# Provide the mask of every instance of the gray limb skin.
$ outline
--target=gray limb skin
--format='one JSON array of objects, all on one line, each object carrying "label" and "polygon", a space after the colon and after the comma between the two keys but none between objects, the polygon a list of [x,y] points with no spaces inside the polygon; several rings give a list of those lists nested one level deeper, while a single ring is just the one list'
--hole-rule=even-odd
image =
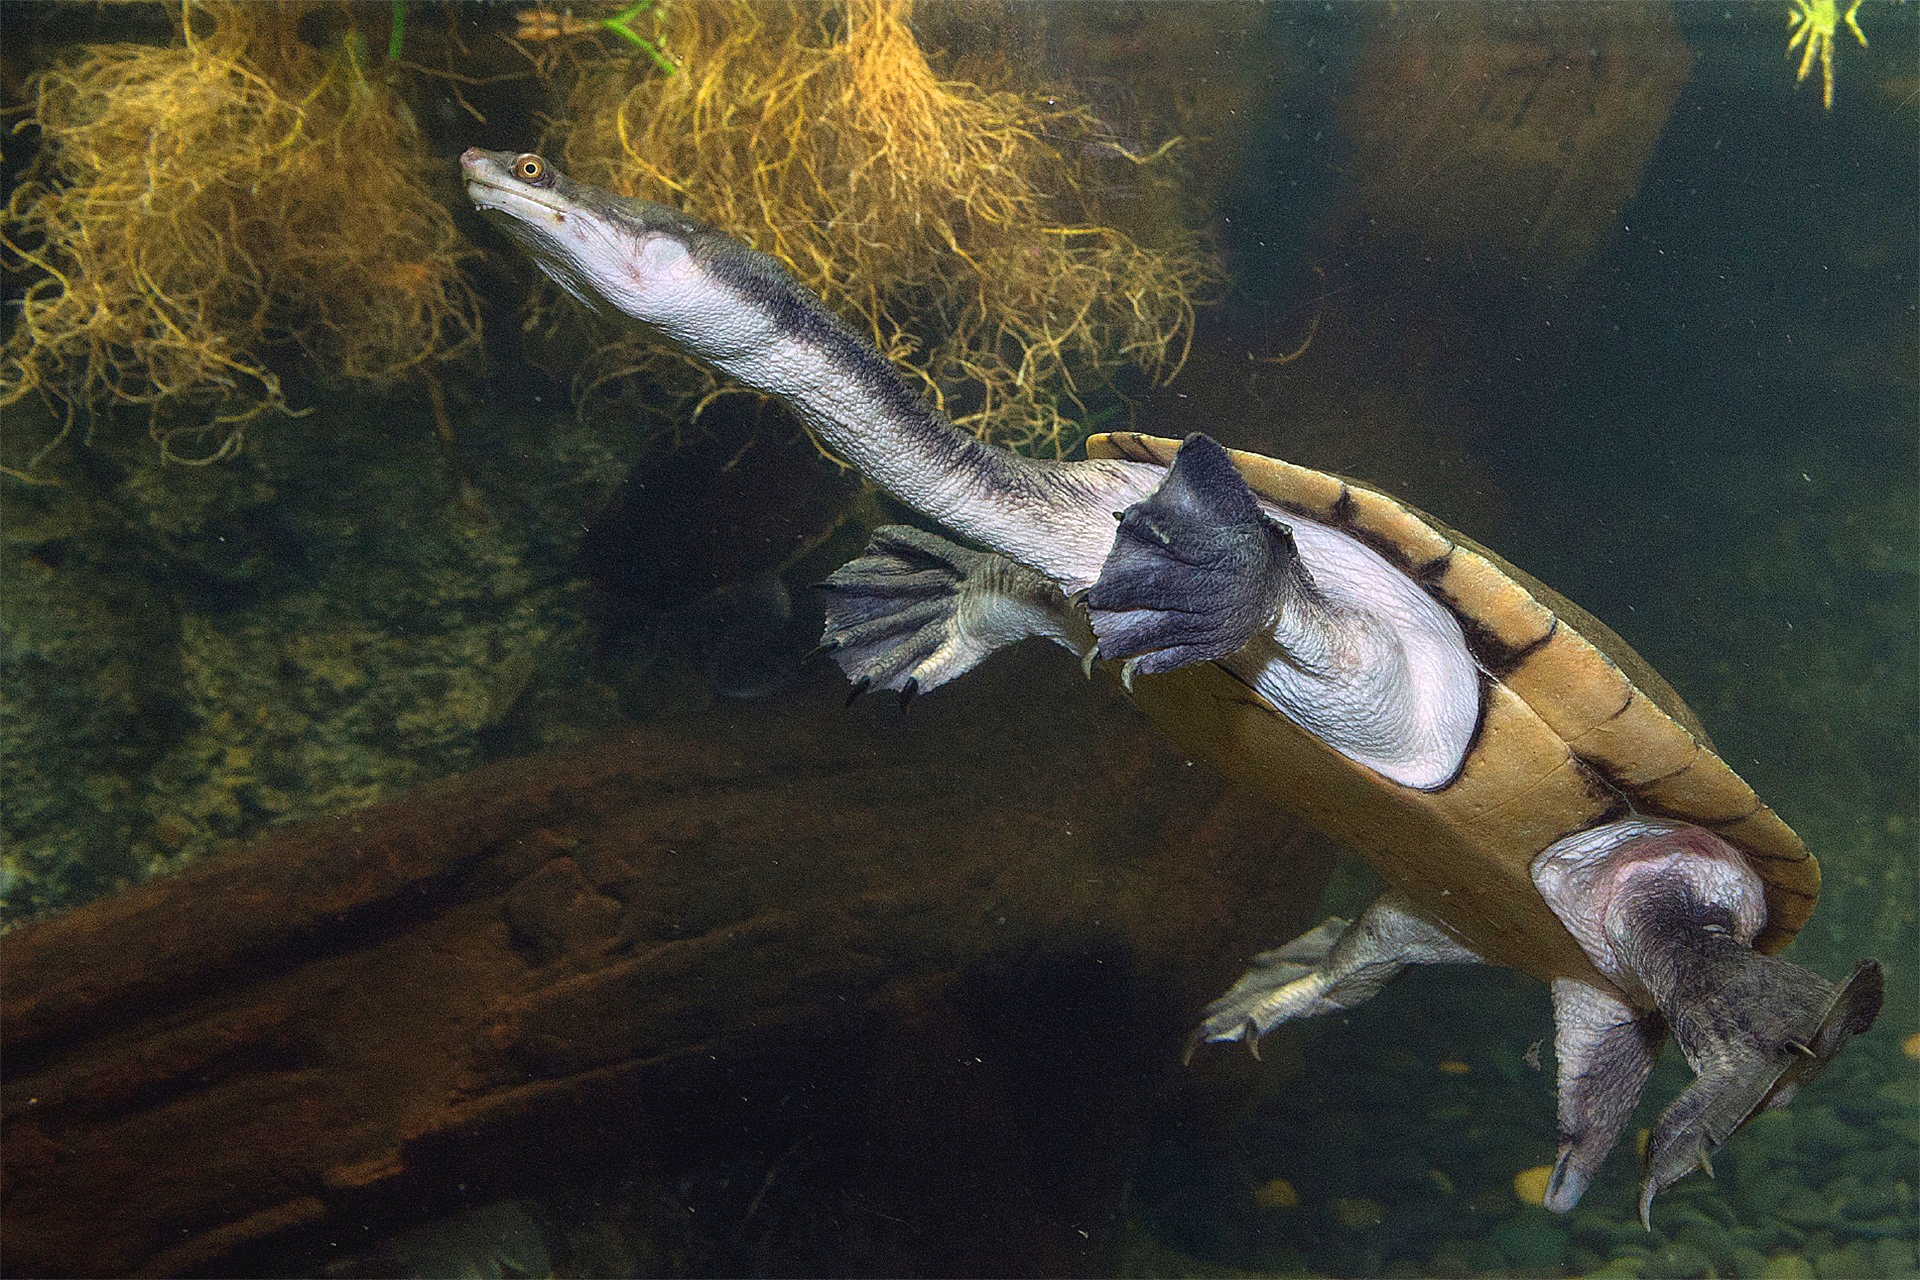
[{"label": "gray limb skin", "polygon": [[877,528],[864,554],[830,574],[819,586],[825,594],[826,624],[819,651],[829,653],[854,685],[853,697],[873,687],[897,691],[902,703],[965,673],[995,650],[1033,636],[1043,636],[1082,656],[1091,651],[1092,635],[1083,616],[1069,605],[1057,584],[1035,570],[1001,556],[975,551],[914,527],[894,525]]},{"label": "gray limb skin", "polygon": [[1121,678],[1130,687],[1135,673],[1155,674],[1232,655],[1256,635],[1271,630],[1289,604],[1320,601],[1287,527],[1267,517],[1222,447],[1198,432],[1185,440],[1163,482],[1153,493],[1120,513],[1116,540],[1087,598],[1101,659],[1125,659]]},{"label": "gray limb skin", "polygon": [[1552,985],[1558,1082],[1559,1150],[1543,1203],[1554,1212],[1568,1212],[1578,1203],[1636,1108],[1667,1032],[1660,1013],[1639,1013],[1617,996],[1580,981],[1557,979]]},{"label": "gray limb skin", "polygon": [[1883,977],[1877,961],[1862,961],[1840,987],[1793,963],[1756,952],[1733,937],[1733,918],[1726,907],[1699,899],[1681,877],[1650,877],[1623,888],[1606,914],[1608,942],[1665,1016],[1696,1079],[1656,1120],[1649,1139],[1640,1208],[1643,1224],[1649,1225],[1653,1197],[1697,1167],[1711,1173],[1710,1154],[1762,1109],[1785,1104],[1797,1089],[1820,1073],[1851,1036],[1867,1029],[1877,1017],[1883,999]]},{"label": "gray limb skin", "polygon": [[1211,1004],[1186,1049],[1187,1060],[1201,1043],[1244,1040],[1257,1057],[1257,1039],[1282,1022],[1351,1008],[1374,996],[1409,964],[1478,963],[1480,958],[1439,928],[1414,913],[1398,895],[1388,894],[1375,901],[1354,924],[1334,917],[1283,946],[1255,957],[1252,968],[1222,997]]}]

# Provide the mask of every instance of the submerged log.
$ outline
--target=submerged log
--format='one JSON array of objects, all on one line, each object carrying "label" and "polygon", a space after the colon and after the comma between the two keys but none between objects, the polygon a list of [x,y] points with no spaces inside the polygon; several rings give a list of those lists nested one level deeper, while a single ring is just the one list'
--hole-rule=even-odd
[{"label": "submerged log", "polygon": [[1199,1004],[1225,987],[1248,954],[1311,923],[1330,860],[1318,840],[1243,802],[1160,744],[1114,691],[1068,679],[1054,655],[1014,653],[902,721],[890,706],[841,715],[824,680],[782,699],[644,727],[583,750],[501,763],[374,809],[295,828],[0,939],[6,1079],[0,1091],[0,1262],[8,1274],[159,1274],[287,1266],[288,1250],[321,1267],[345,1239],[504,1196],[727,1143],[788,1144],[814,1130],[847,1154],[838,1192],[874,1216],[834,1246],[852,1271],[1027,1273],[1087,1269]]}]

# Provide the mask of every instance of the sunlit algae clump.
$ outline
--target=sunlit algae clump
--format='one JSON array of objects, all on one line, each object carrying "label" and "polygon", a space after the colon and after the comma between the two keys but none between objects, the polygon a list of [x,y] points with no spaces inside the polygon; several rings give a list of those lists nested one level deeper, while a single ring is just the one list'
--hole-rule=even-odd
[{"label": "sunlit algae clump", "polygon": [[[930,394],[979,435],[1034,452],[1057,453],[1071,443],[1086,378],[1103,378],[1122,362],[1169,377],[1184,356],[1196,301],[1216,283],[1217,269],[1192,232],[1165,217],[1171,202],[1138,198],[1147,187],[1176,180],[1168,143],[1148,151],[1123,146],[1088,109],[1034,88],[1019,89],[1004,57],[978,53],[938,70],[914,34],[911,0],[858,0],[826,5],[806,0],[669,0],[652,11],[651,39],[679,69],[667,74],[643,51],[608,40],[593,57],[575,57],[566,110],[546,145],[572,177],[685,209],[776,257],[895,360],[918,370]],[[711,394],[676,354],[636,336],[602,349],[580,373],[582,396],[636,371]]]},{"label": "sunlit algae clump", "polygon": [[31,176],[12,194],[0,230],[7,263],[29,277],[13,333],[0,355],[0,407],[37,393],[68,415],[128,405],[148,406],[153,432],[167,457],[207,462],[236,452],[247,424],[287,406],[273,352],[298,348],[325,377],[380,385],[425,371],[477,342],[478,303],[460,274],[461,242],[450,215],[422,183],[424,154],[416,128],[395,95],[369,73],[363,39],[353,30],[328,51],[303,43],[296,29],[313,4],[182,0],[174,44],[89,46],[31,79],[32,117],[44,145]]}]

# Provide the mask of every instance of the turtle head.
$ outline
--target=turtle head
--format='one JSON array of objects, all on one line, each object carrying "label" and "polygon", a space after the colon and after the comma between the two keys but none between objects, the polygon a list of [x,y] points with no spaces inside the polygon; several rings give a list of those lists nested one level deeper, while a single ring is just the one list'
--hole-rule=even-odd
[{"label": "turtle head", "polygon": [[690,353],[757,387],[765,380],[739,366],[766,352],[779,337],[799,335],[842,352],[860,345],[861,341],[774,259],[675,209],[613,193],[569,177],[540,155],[468,148],[460,159],[467,191],[476,208],[532,256],[539,268],[571,295],[598,312],[621,314],[650,326]]},{"label": "turtle head", "polygon": [[1535,882],[1599,968],[1639,1007],[1657,1009],[1697,1077],[1660,1115],[1650,1133],[1641,1203],[1643,1223],[1656,1194],[1698,1167],[1711,1173],[1710,1155],[1761,1110],[1783,1105],[1831,1061],[1848,1039],[1871,1026],[1881,1007],[1883,980],[1879,963],[1865,959],[1838,987],[1810,969],[1755,950],[1752,945],[1767,920],[1763,886],[1741,853],[1719,836],[1699,826],[1635,819],[1580,834],[1547,851],[1534,865]]},{"label": "turtle head", "polygon": [[460,161],[467,192],[477,209],[529,253],[541,270],[571,295],[599,312],[617,311],[642,322],[672,328],[696,302],[700,283],[694,257],[699,242],[718,233],[677,211],[638,199],[626,198],[568,177],[538,154],[489,151],[476,147],[465,150]]}]

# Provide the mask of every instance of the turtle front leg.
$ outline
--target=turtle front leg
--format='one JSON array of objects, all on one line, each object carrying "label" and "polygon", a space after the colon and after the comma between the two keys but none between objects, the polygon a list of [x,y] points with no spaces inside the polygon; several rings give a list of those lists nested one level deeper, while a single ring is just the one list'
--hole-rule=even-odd
[{"label": "turtle front leg", "polygon": [[[1257,635],[1277,628],[1323,632],[1333,617],[1298,554],[1288,527],[1268,517],[1222,447],[1201,433],[1186,439],[1162,483],[1152,494],[1117,514],[1120,527],[1101,573],[1086,596],[1101,658],[1125,660],[1121,678],[1130,687],[1135,674],[1155,674],[1232,655]],[[1325,640],[1309,636],[1306,645],[1291,645],[1283,633],[1282,646],[1310,654],[1326,649]]]},{"label": "turtle front leg", "polygon": [[1334,917],[1282,947],[1257,955],[1250,970],[1223,996],[1208,1007],[1204,1020],[1191,1037],[1185,1054],[1188,1060],[1201,1043],[1244,1040],[1257,1057],[1257,1039],[1282,1022],[1352,1008],[1378,993],[1409,964],[1478,963],[1481,958],[1436,926],[1414,913],[1398,895],[1388,894],[1375,901],[1354,924]]},{"label": "turtle front leg", "polygon": [[913,697],[966,673],[993,651],[1033,636],[1047,637],[1080,656],[1091,651],[1093,635],[1052,579],[1005,557],[971,550],[914,527],[894,525],[877,528],[864,554],[829,575],[819,586],[826,594],[826,623],[821,645],[854,684],[855,695],[871,687],[897,691],[904,705]]}]

